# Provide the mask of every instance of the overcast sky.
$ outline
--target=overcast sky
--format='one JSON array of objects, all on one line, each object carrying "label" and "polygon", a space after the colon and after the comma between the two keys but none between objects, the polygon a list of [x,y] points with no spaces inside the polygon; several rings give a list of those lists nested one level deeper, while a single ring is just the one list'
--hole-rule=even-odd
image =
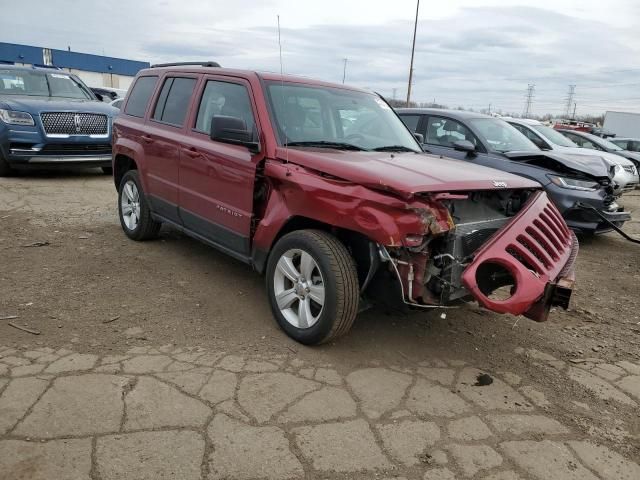
[{"label": "overcast sky", "polygon": [[[370,88],[390,98],[405,98],[416,0],[204,0],[200,1],[184,0],[25,0],[4,5],[0,19],[0,41],[51,47],[149,61],[216,60],[224,66],[279,72],[276,15],[280,14],[284,71],[341,83],[344,57],[348,58],[346,78],[348,84]],[[563,112],[569,84],[576,84],[577,114],[600,113],[608,109],[640,112],[640,0],[422,0],[419,18],[412,100],[467,107],[522,112],[528,82],[536,85],[532,111],[537,114]]]}]

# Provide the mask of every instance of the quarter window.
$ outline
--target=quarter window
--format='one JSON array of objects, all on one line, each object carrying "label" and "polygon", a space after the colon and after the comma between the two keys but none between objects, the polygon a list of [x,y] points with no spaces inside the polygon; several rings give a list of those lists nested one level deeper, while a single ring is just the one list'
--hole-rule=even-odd
[{"label": "quarter window", "polygon": [[126,114],[138,117],[144,117],[147,105],[155,87],[158,77],[156,76],[142,76],[144,77],[139,77],[132,89],[127,102],[125,110]]},{"label": "quarter window", "polygon": [[164,83],[162,90],[157,101],[153,117],[156,120],[176,126],[182,126],[184,122],[196,81],[194,78],[177,78],[167,78]]},{"label": "quarter window", "polygon": [[247,130],[255,132],[255,122],[248,91],[246,87],[239,84],[219,81],[209,80],[206,84],[199,106],[195,127],[196,130],[208,134],[211,128],[211,121],[214,116],[228,116],[242,119],[245,123]]}]

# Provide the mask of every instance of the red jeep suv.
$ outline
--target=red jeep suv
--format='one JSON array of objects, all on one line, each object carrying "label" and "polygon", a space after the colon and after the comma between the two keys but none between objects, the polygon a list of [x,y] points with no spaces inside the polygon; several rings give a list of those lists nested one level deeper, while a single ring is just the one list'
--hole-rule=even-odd
[{"label": "red jeep suv", "polygon": [[567,306],[571,292],[577,241],[538,183],[511,174],[464,162],[427,154],[383,98],[371,92],[293,76],[224,69],[213,63],[160,65],[140,71],[114,124],[113,165],[121,225],[127,236],[136,241],[156,237],[163,222],[246,263],[265,276],[271,310],[282,330],[305,345],[326,342],[348,332],[359,310],[377,302],[427,309],[473,300],[492,311],[545,320],[551,305]]}]

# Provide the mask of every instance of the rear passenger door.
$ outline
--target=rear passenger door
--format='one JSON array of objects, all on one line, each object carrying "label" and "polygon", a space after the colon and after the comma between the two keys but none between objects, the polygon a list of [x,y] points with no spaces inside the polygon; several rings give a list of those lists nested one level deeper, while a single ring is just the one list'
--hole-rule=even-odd
[{"label": "rear passenger door", "polygon": [[178,212],[179,198],[178,192],[179,180],[180,147],[185,130],[186,119],[197,81],[197,76],[181,75],[179,76],[165,76],[147,123],[146,134],[142,136],[145,150],[147,183],[150,187],[150,201],[153,211],[166,219],[176,223],[181,223]]},{"label": "rear passenger door", "polygon": [[204,76],[190,117],[188,131],[183,140],[180,155],[180,215],[186,227],[233,255],[244,259],[250,255],[250,235],[253,210],[254,186],[257,164],[265,155],[261,153],[253,153],[245,146],[210,140],[210,129],[213,116],[228,116],[242,119],[257,141],[259,137],[258,118],[249,83],[237,77]]}]

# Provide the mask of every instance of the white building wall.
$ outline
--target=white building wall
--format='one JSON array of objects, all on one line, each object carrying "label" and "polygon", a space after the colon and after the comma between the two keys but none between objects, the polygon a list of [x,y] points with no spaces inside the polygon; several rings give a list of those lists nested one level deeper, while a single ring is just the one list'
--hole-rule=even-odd
[{"label": "white building wall", "polygon": [[92,72],[74,69],[65,69],[68,71],[76,75],[90,87],[108,87],[122,89],[128,89],[132,82],[134,77],[115,74],[106,73]]}]

